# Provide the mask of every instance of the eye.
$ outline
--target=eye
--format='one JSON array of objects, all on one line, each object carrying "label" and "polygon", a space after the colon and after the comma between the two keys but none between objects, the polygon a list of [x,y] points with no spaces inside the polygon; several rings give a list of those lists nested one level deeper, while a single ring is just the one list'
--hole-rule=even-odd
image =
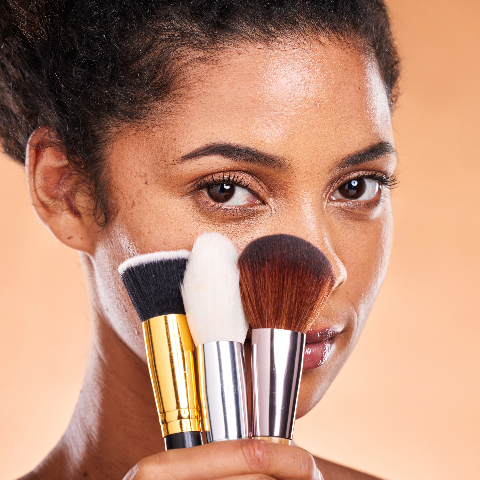
[{"label": "eye", "polygon": [[354,178],[343,184],[332,194],[331,199],[334,200],[367,201],[375,198],[380,188],[379,181],[374,179],[358,177],[360,178]]},{"label": "eye", "polygon": [[243,206],[261,203],[259,199],[246,188],[234,184],[226,183],[221,183],[217,184],[211,185],[203,189],[207,196],[214,202],[229,206]]}]

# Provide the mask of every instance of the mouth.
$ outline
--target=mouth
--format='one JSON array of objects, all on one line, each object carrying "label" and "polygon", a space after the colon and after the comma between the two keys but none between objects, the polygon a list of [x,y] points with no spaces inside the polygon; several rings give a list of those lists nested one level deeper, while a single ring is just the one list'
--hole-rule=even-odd
[{"label": "mouth", "polygon": [[318,329],[312,328],[307,332],[303,367],[303,371],[312,370],[321,366],[327,361],[333,351],[336,338],[340,332],[333,328]]},{"label": "mouth", "polygon": [[[306,339],[303,366],[303,371],[312,370],[317,368],[324,364],[327,361],[334,349],[336,337],[340,334],[343,329],[339,328],[330,327],[321,329],[317,328],[311,328],[306,334]],[[250,327],[247,334],[246,344],[247,342],[251,346],[251,327]]]}]

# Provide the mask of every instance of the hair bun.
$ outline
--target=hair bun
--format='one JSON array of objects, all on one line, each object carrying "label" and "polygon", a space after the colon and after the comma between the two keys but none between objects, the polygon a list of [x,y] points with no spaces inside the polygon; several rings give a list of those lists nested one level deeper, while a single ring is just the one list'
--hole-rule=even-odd
[{"label": "hair bun", "polygon": [[7,37],[13,34],[15,30],[30,41],[45,37],[49,18],[54,6],[57,2],[49,0],[5,0],[0,7],[0,40],[3,44]]},{"label": "hair bun", "polygon": [[9,2],[5,2],[0,5],[0,45],[3,44],[6,38],[10,33],[14,25],[14,22],[12,10],[9,4]]}]

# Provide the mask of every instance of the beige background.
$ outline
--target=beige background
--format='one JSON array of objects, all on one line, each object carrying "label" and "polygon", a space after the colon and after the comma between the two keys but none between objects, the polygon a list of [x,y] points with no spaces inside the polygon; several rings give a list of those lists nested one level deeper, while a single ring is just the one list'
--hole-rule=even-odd
[{"label": "beige background", "polygon": [[[317,454],[395,480],[419,479],[426,480],[477,480],[480,475],[480,315],[478,306],[480,279],[479,239],[480,235],[480,2],[473,0],[389,0],[394,24],[404,61],[403,94],[394,122],[400,158],[400,187],[394,193],[396,232],[393,256],[388,276],[361,340],[352,357],[319,406],[296,425],[296,441]],[[74,252],[59,244],[38,221],[29,205],[22,170],[2,157],[0,163],[0,313],[1,319],[0,351],[0,479],[11,479],[33,468],[59,439],[69,419],[80,388],[88,341],[88,312],[79,263]]]}]

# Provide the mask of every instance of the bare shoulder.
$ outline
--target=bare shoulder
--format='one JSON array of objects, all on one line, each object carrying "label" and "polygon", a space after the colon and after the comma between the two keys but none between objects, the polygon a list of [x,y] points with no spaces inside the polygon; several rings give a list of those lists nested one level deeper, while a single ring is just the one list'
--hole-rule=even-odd
[{"label": "bare shoulder", "polygon": [[318,457],[314,457],[316,463],[318,467],[322,473],[324,480],[382,480],[377,477],[361,472],[352,469],[333,462],[328,461]]},{"label": "bare shoulder", "polygon": [[[16,480],[39,480],[48,478],[41,473],[43,472],[39,472],[39,468],[37,466],[37,468],[18,479]],[[54,479],[51,476],[52,480]]]},{"label": "bare shoulder", "polygon": [[46,479],[51,480],[58,480],[72,477],[66,474],[65,466],[66,464],[64,455],[61,449],[59,448],[60,442],[41,463],[30,472],[18,479],[19,480],[42,480]]},{"label": "bare shoulder", "polygon": [[18,479],[19,480],[38,480],[38,476],[33,472],[31,472],[27,474]]}]

